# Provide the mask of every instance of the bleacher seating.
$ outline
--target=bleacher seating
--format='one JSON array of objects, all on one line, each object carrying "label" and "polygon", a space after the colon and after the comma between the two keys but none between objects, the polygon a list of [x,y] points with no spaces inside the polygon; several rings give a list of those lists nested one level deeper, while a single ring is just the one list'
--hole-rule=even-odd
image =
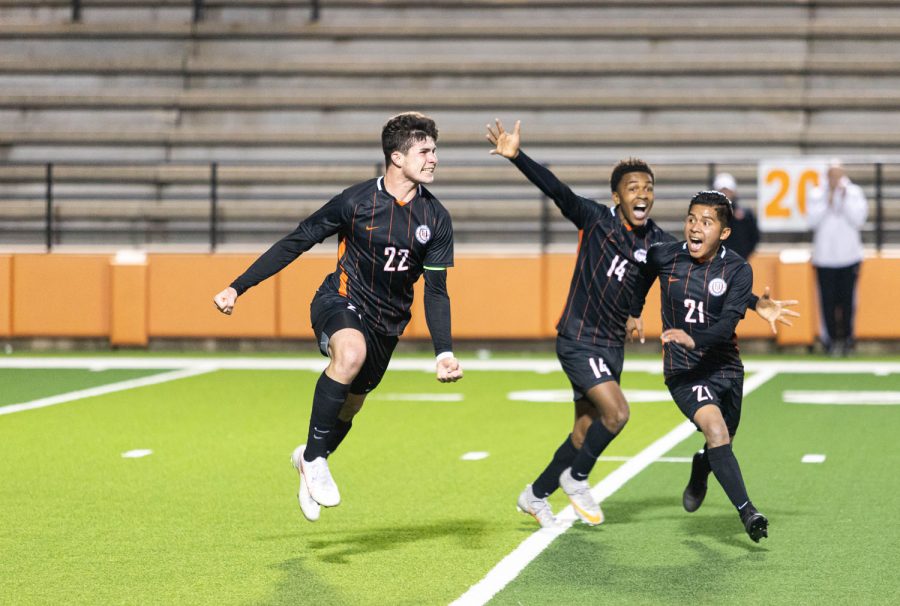
[{"label": "bleacher seating", "polygon": [[660,167],[658,218],[675,225],[685,196],[708,183],[709,163],[724,163],[737,173],[745,200],[755,195],[754,163],[761,158],[819,154],[864,162],[852,175],[872,193],[871,160],[885,160],[887,219],[900,220],[900,179],[894,166],[900,133],[900,5],[890,0],[655,0],[466,0],[419,3],[406,0],[322,0],[318,21],[311,21],[310,2],[283,0],[209,0],[198,21],[190,0],[82,0],[80,21],[74,23],[69,0],[0,0],[0,163],[0,225],[30,225],[39,233],[44,191],[42,162],[55,162],[57,217],[71,227],[70,241],[91,238],[91,222],[103,218],[110,233],[125,224],[171,223],[173,243],[202,238],[209,211],[209,162],[220,162],[219,206],[225,243],[266,241],[342,187],[373,174],[380,155],[377,133],[387,117],[401,110],[420,109],[435,117],[440,127],[438,192],[474,241],[516,241],[514,236],[495,232],[504,217],[516,216],[526,241],[533,241],[542,201],[514,170],[487,154],[483,125],[497,116],[509,124],[522,118],[524,145],[534,157],[553,164],[582,193],[604,197],[609,166],[623,156],[640,155]]}]

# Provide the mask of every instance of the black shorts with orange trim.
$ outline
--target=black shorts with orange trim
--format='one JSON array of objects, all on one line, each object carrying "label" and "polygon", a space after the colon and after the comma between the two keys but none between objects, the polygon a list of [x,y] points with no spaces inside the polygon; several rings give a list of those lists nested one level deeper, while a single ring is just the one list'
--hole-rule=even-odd
[{"label": "black shorts with orange trim", "polygon": [[376,388],[382,379],[398,341],[398,337],[382,335],[371,330],[354,306],[344,297],[336,294],[318,292],[310,305],[310,314],[312,326],[321,354],[329,357],[328,347],[332,335],[341,329],[350,328],[363,333],[366,345],[366,358],[360,371],[351,384],[349,393],[358,394],[367,394]]}]

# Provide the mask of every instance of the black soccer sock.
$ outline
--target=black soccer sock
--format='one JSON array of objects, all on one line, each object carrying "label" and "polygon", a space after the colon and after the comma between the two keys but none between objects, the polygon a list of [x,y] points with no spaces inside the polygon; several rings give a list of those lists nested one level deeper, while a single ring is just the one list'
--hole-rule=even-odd
[{"label": "black soccer sock", "polygon": [[308,463],[318,457],[326,457],[328,453],[328,442],[336,427],[339,414],[349,390],[349,384],[342,384],[330,378],[323,372],[318,379],[314,393],[307,442],[303,457]]},{"label": "black soccer sock", "polygon": [[563,470],[571,466],[578,452],[571,440],[571,433],[558,448],[555,453],[551,461],[544,470],[532,484],[532,491],[537,498],[545,498],[554,492],[559,486],[559,477]]},{"label": "black soccer sock", "polygon": [[733,504],[739,511],[748,504],[749,500],[738,462],[733,453],[731,443],[721,446],[707,449],[710,466],[716,478]]},{"label": "black soccer sock", "polygon": [[690,483],[696,485],[706,485],[707,478],[711,470],[708,453],[709,449],[707,444],[704,444],[703,448],[699,451],[702,454],[692,464]]},{"label": "black soccer sock", "polygon": [[336,424],[327,441],[327,454],[329,455],[335,451],[342,442],[352,427],[352,420],[346,422],[338,417]]},{"label": "black soccer sock", "polygon": [[617,433],[611,433],[603,424],[599,418],[593,421],[586,434],[584,442],[571,466],[571,474],[574,479],[579,480],[586,480],[595,464],[597,459],[610,442],[616,437]]}]

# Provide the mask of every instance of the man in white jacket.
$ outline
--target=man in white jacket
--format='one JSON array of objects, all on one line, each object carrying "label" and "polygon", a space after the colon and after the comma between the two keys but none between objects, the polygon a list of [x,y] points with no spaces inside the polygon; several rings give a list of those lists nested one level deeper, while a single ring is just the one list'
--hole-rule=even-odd
[{"label": "man in white jacket", "polygon": [[827,187],[813,189],[808,202],[807,213],[808,224],[813,231],[813,244],[812,263],[816,269],[819,292],[820,312],[820,338],[827,352],[833,355],[846,355],[854,349],[855,290],[863,254],[860,231],[866,219],[868,210],[867,200],[861,188],[850,181],[841,162],[832,159],[827,172]]}]

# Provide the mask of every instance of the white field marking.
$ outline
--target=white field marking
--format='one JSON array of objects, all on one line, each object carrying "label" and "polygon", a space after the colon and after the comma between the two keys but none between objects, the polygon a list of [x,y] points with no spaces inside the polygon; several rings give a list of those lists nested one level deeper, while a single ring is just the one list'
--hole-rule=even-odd
[{"label": "white field marking", "polygon": [[801,459],[801,463],[823,463],[826,459],[826,455],[822,454],[805,454]]},{"label": "white field marking", "polygon": [[379,394],[377,392],[368,398],[369,400],[390,401],[410,401],[433,402],[460,402],[464,400],[464,394],[460,393],[422,393],[418,394],[414,393],[391,393]]},{"label": "white field marking", "polygon": [[150,455],[154,452],[149,449],[136,449],[122,453],[122,458],[140,458],[145,457]]},{"label": "white field marking", "polygon": [[0,407],[0,416],[30,410],[46,407],[77,400],[140,387],[158,384],[211,372],[215,368],[198,366],[198,367],[183,369],[141,378],[128,380],[66,393],[56,395],[18,404],[13,404]]},{"label": "white field marking", "polygon": [[[100,357],[21,357],[13,355],[0,357],[0,368],[89,368],[93,366],[108,369],[164,369],[201,367],[214,370],[302,370],[321,372],[328,363],[325,357],[271,358],[236,357],[120,357],[116,356]],[[766,361],[746,361],[745,368],[748,373],[771,371],[782,373],[828,374],[872,374],[879,375],[900,374],[900,362],[839,361],[823,360],[811,362],[803,361]],[[465,371],[562,372],[557,359],[482,360],[463,358],[461,363]],[[391,370],[435,372],[434,359],[394,358],[389,365]],[[649,360],[625,360],[624,372],[662,373],[662,359]]]},{"label": "white field marking", "polygon": [[461,460],[469,461],[482,460],[488,457],[489,453],[485,451],[474,451],[465,453],[461,456]]},{"label": "white field marking", "polygon": [[900,392],[894,391],[783,391],[782,396],[783,402],[797,404],[830,405],[900,405]]},{"label": "white field marking", "polygon": [[[658,463],[690,463],[694,459],[691,457],[659,457],[653,462]],[[634,457],[622,456],[599,456],[598,461],[629,461]]]},{"label": "white field marking", "polygon": [[[487,602],[517,576],[521,571],[559,536],[572,526],[577,517],[571,505],[561,511],[557,516],[559,528],[543,528],[533,533],[489,571],[487,575],[451,604],[451,606],[481,606]],[[697,430],[690,421],[684,421],[612,472],[592,488],[591,492],[598,502],[602,502],[657,459],[690,436]],[[747,379],[744,384],[744,394],[747,395],[778,374],[777,368],[764,372],[758,372]]]},{"label": "white field marking", "polygon": [[[571,402],[573,394],[571,389],[567,390],[531,390],[511,392],[507,394],[507,399],[513,401],[519,401],[545,403]],[[624,390],[625,399],[629,402],[671,402],[671,396],[667,390],[628,390]]]}]

